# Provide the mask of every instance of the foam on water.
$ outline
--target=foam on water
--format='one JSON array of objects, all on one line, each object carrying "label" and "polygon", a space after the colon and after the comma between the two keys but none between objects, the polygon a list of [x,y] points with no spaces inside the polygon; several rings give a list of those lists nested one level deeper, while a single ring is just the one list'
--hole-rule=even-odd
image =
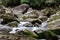
[{"label": "foam on water", "polygon": [[42,23],[40,28],[43,30],[45,30],[49,29],[47,26],[47,22],[46,21]]},{"label": "foam on water", "polygon": [[12,28],[12,31],[8,33],[16,33],[18,31],[23,30],[23,32],[26,28],[27,27],[22,27],[18,28],[19,27],[15,28]]},{"label": "foam on water", "polygon": [[48,24],[45,22],[42,23],[40,27],[26,27],[23,25],[30,22],[19,22],[21,23],[17,25],[19,26],[15,28],[12,28],[12,31],[8,33],[16,33],[17,31],[16,32],[17,28],[19,32],[21,29],[22,31],[26,29],[31,31],[42,30],[47,30],[48,28],[46,25]]},{"label": "foam on water", "polygon": [[30,22],[20,22],[18,25],[18,27],[26,27],[23,25]]}]

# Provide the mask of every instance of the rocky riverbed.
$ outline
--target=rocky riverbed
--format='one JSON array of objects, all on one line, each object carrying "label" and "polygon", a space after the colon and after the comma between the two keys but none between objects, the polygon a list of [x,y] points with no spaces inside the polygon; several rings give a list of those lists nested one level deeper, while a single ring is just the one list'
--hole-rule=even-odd
[{"label": "rocky riverbed", "polygon": [[[21,5],[11,8],[10,7],[6,8],[5,6],[1,5],[0,6],[0,33],[1,37],[0,35],[0,40],[42,40],[40,39],[44,40],[46,39],[49,40],[59,40],[60,37],[56,35],[60,35],[60,10],[52,8],[48,7],[50,8],[46,8],[41,10],[32,9],[28,4],[21,4]],[[46,37],[45,38],[45,36],[46,36]]]}]

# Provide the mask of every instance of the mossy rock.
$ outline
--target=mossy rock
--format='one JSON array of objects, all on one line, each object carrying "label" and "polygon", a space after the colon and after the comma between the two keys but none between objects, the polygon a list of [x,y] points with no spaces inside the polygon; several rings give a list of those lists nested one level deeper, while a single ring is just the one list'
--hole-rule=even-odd
[{"label": "mossy rock", "polygon": [[24,30],[24,33],[35,38],[38,38],[38,35],[35,33],[29,30]]},{"label": "mossy rock", "polygon": [[54,30],[50,30],[53,32],[58,35],[60,35],[60,29],[56,29]]},{"label": "mossy rock", "polygon": [[36,39],[30,36],[26,35],[17,35],[13,34],[15,35],[11,34],[6,35],[8,34],[6,34],[2,35],[4,34],[0,35],[0,40],[39,40],[37,39]]},{"label": "mossy rock", "polygon": [[38,35],[36,33],[26,29],[27,30],[22,31],[19,31],[15,34],[19,35],[26,36],[24,37],[28,36],[32,38],[31,40],[33,39],[37,40]]},{"label": "mossy rock", "polygon": [[23,16],[22,19],[27,19],[28,17],[27,16]]},{"label": "mossy rock", "polygon": [[7,26],[14,27],[18,27],[18,22],[14,21],[9,23],[8,22]]},{"label": "mossy rock", "polygon": [[11,13],[7,13],[3,15],[2,16],[3,22],[2,20],[1,24],[6,24],[10,22],[15,21],[19,22],[17,17],[16,17]]},{"label": "mossy rock", "polygon": [[43,22],[47,20],[47,17],[45,16],[39,16],[39,18],[37,18]]},{"label": "mossy rock", "polygon": [[47,8],[42,11],[43,12],[45,16],[49,17],[57,12],[53,10],[55,9],[49,8]]},{"label": "mossy rock", "polygon": [[49,22],[57,19],[60,19],[60,11],[55,14],[50,16],[52,17],[49,18]]},{"label": "mossy rock", "polygon": [[60,36],[59,31],[60,33],[60,29],[56,29],[54,30],[49,30],[43,31],[43,32],[38,34],[38,33],[36,34],[40,36],[37,38],[42,39],[53,40],[58,40],[59,39],[58,36],[55,36],[59,34]]}]

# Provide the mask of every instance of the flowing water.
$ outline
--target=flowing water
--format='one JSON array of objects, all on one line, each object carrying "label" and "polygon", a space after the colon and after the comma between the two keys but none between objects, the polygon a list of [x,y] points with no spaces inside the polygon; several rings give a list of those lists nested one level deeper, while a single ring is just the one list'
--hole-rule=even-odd
[{"label": "flowing water", "polygon": [[[48,24],[46,22],[44,22],[40,25],[40,27],[25,27],[24,24],[29,23],[29,22],[20,22],[20,24],[18,24],[18,27],[14,27],[14,28],[12,28],[12,31],[9,32],[9,33],[16,33],[17,31],[24,30],[26,29],[31,31],[37,31],[37,30],[47,30],[48,28],[46,25]],[[18,29],[18,30],[17,29]],[[16,31],[17,30],[17,31]],[[38,32],[39,32],[39,31]]]},{"label": "flowing water", "polygon": [[[23,30],[24,31],[26,29],[31,31],[37,31],[37,33],[43,32],[41,30],[47,30],[49,28],[46,25],[48,24],[46,22],[44,22],[40,25],[40,27],[25,27],[24,24],[29,23],[29,22],[20,22],[20,24],[19,23],[17,28],[13,28],[12,31],[10,33],[16,33],[17,31]],[[39,40],[46,40],[46,39],[39,39]],[[18,30],[17,29],[18,29]],[[17,31],[16,30],[17,30]],[[39,31],[38,31],[39,30]]]}]

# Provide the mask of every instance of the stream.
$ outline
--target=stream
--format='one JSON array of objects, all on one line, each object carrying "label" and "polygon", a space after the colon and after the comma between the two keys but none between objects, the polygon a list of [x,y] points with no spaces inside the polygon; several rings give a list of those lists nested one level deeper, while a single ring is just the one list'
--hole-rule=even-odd
[{"label": "stream", "polygon": [[[44,22],[39,26],[41,27],[26,27],[23,25],[29,22],[20,22],[20,24],[18,24],[18,27],[15,27],[11,29],[13,30],[8,33],[13,33],[13,34],[17,32],[18,31],[22,31],[20,30],[24,31],[26,29],[32,31],[37,31],[37,33],[41,33],[43,31],[48,30],[48,27],[46,26],[47,24],[48,23]],[[47,40],[45,39],[38,39],[41,40]],[[16,32],[16,30],[17,30],[17,31]]]},{"label": "stream", "polygon": [[[16,33],[17,31],[23,30],[24,31],[26,29],[31,31],[43,30],[43,31],[48,30],[48,27],[46,25],[48,24],[45,22],[42,23],[41,25],[39,25],[40,27],[35,27],[33,26],[33,27],[25,27],[24,24],[28,23],[28,22],[20,22],[20,24],[18,24],[18,27],[14,27],[14,28],[12,28],[12,31],[9,32],[9,33]],[[18,30],[17,29],[18,29]],[[17,31],[16,30],[17,30]],[[38,31],[39,32],[39,31]]]}]

